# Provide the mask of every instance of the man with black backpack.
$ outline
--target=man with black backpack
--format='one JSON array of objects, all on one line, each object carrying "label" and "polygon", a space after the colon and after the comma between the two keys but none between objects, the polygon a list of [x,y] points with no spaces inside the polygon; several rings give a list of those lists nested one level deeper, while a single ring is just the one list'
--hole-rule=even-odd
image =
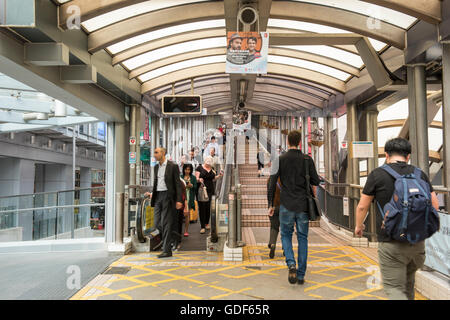
[{"label": "man with black backpack", "polygon": [[414,294],[415,272],[424,265],[425,257],[425,245],[424,240],[430,236],[439,229],[439,217],[437,213],[439,205],[437,197],[427,176],[420,169],[408,164],[411,151],[411,144],[403,138],[395,138],[386,142],[385,146],[386,164],[372,171],[368,177],[357,208],[355,234],[361,237],[365,227],[363,223],[372,201],[376,201],[376,227],[378,242],[378,254],[383,286],[388,298],[394,300],[414,300]]}]

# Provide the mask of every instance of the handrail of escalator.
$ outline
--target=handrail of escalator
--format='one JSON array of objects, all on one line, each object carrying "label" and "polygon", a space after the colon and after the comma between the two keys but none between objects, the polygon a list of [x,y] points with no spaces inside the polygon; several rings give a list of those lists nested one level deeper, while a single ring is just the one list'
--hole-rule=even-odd
[{"label": "handrail of escalator", "polygon": [[136,213],[136,234],[139,242],[144,243],[146,242],[146,237],[149,238],[150,244],[150,249],[154,250],[162,244],[159,231],[154,225],[154,217],[152,212],[149,214],[153,215],[149,217],[150,225],[147,225],[148,222],[147,217],[147,207],[150,206],[151,199],[146,197],[138,199],[136,204],[137,208]]}]

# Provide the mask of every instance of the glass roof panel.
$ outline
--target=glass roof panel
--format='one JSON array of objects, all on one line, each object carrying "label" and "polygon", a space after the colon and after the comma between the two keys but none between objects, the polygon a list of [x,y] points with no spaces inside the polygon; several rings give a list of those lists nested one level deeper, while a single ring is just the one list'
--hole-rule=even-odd
[{"label": "glass roof panel", "polygon": [[442,146],[443,142],[443,138],[442,129],[436,128],[428,128],[428,146],[429,150],[431,150],[438,151],[441,146]]},{"label": "glass roof panel", "polygon": [[151,62],[169,57],[175,55],[192,51],[200,50],[209,48],[222,47],[226,47],[226,37],[218,37],[214,38],[210,38],[204,39],[185,42],[173,45],[150,51],[133,58],[127,60],[122,63],[127,69],[132,70],[136,68],[144,65]]},{"label": "glass roof panel", "polygon": [[304,60],[281,56],[269,55],[268,58],[268,62],[272,63],[276,63],[289,65],[307,69],[319,72],[338,79],[344,81],[351,75],[347,73],[334,68],[333,68],[320,64]]},{"label": "glass roof panel", "polygon": [[[332,0],[294,0],[294,1],[321,5],[329,7],[332,7],[349,11],[370,17],[386,22],[405,29],[409,28],[416,20],[416,18],[394,10],[384,7],[362,1],[356,0],[338,0],[340,1]],[[366,23],[372,23],[370,20]]]},{"label": "glass roof panel", "polygon": [[225,55],[218,55],[214,56],[192,59],[176,63],[163,67],[154,70],[144,74],[137,78],[142,82],[144,82],[159,76],[172,72],[182,69],[200,65],[215,63],[224,62],[226,58]]},{"label": "glass roof panel", "polygon": [[137,36],[131,38],[110,46],[106,48],[113,54],[117,54],[117,53],[133,47],[147,42],[181,33],[199,30],[222,27],[225,28],[225,19],[219,19],[217,20],[211,20],[196,22],[173,26],[171,27],[160,29]]},{"label": "glass roof panel", "polygon": [[[275,27],[288,29],[292,29],[302,31],[317,33],[349,33],[351,32],[341,29],[318,24],[293,20],[277,19],[270,18],[268,22],[268,27]],[[370,42],[377,52],[384,48],[387,44],[377,40],[369,38]]]},{"label": "glass roof panel", "polygon": [[433,120],[434,121],[442,121],[442,105],[439,110]]},{"label": "glass roof panel", "polygon": [[384,147],[385,143],[390,139],[398,137],[399,132],[400,134],[401,128],[402,127],[389,127],[391,128],[386,128],[378,129],[378,145]]},{"label": "glass roof panel", "polygon": [[147,1],[115,10],[98,16],[88,20],[82,23],[82,25],[88,32],[92,32],[104,27],[129,18],[139,15],[158,10],[172,7],[182,5],[199,2],[205,2],[209,0],[150,0],[152,1]]},{"label": "glass roof panel", "polygon": [[[408,103],[408,99],[404,99],[386,108],[379,112],[378,117],[378,122],[391,120],[402,119],[407,119],[409,115]],[[381,145],[379,146],[383,145],[385,144],[379,144]]]},{"label": "glass roof panel", "polygon": [[276,46],[279,47],[285,48],[287,49],[298,50],[307,52],[334,59],[355,67],[359,68],[363,66],[363,62],[360,56],[347,51],[329,46],[321,45],[296,45],[292,46],[287,45],[283,46]]}]

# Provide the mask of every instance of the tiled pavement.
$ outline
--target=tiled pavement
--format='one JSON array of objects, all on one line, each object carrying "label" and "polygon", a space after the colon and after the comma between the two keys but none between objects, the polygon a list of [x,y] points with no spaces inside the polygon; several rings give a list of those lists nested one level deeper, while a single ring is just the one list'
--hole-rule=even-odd
[{"label": "tiled pavement", "polygon": [[[222,253],[201,251],[177,252],[173,257],[162,260],[156,257],[157,253],[143,253],[124,256],[110,266],[123,268],[124,274],[101,274],[71,298],[77,300],[104,299],[145,299],[154,300],[187,299],[199,300],[206,299],[261,300],[265,299],[280,300],[319,300],[323,299],[336,300],[383,300],[387,299],[381,287],[376,258],[376,249],[357,249],[347,245],[318,227],[310,227],[308,251],[308,266],[304,285],[289,284],[287,280],[287,269],[282,252],[279,237],[275,259],[268,259],[269,250],[267,246],[270,223],[267,214],[266,188],[268,169],[266,167],[264,177],[257,178],[257,165],[248,163],[250,159],[256,158],[256,150],[246,144],[245,153],[241,153],[241,160],[245,159],[246,164],[239,165],[242,188],[243,241],[247,244],[244,248],[244,261],[240,262],[223,261]],[[292,243],[298,243],[295,236]],[[294,244],[295,256],[297,250]]]},{"label": "tiled pavement", "polygon": [[244,228],[244,240],[247,244],[244,250],[244,262],[224,262],[220,253],[198,252],[176,252],[173,257],[162,260],[156,257],[157,253],[142,253],[123,256],[109,267],[120,267],[119,271],[125,270],[126,274],[100,274],[70,299],[77,300],[143,299],[154,300],[187,299],[230,299],[237,300],[288,299],[292,300],[327,299],[334,300],[365,299],[386,300],[376,275],[376,262],[356,248],[344,245],[332,236],[319,228],[310,228],[309,242],[308,267],[304,285],[290,285],[287,280],[287,269],[278,243],[275,259],[269,259],[266,239],[268,228]]}]

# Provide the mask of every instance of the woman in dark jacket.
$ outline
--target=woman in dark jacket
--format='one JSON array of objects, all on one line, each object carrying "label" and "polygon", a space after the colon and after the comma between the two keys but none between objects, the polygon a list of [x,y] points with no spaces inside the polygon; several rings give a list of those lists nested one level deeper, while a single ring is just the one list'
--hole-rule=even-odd
[{"label": "woman in dark jacket", "polygon": [[[199,201],[199,205],[200,217],[201,228],[200,233],[205,234],[205,228],[209,229],[210,210],[211,200],[212,195],[214,195],[214,181],[223,176],[223,172],[216,176],[216,172],[212,168],[212,164],[213,160],[211,156],[205,157],[204,164],[198,166],[196,170],[196,175],[197,181],[205,186],[207,190],[208,197],[208,201]],[[203,192],[200,187],[199,193]]]},{"label": "woman in dark jacket", "polygon": [[189,236],[188,231],[190,220],[190,211],[191,209],[195,210],[195,198],[197,187],[197,180],[193,173],[193,168],[192,164],[188,163],[183,166],[181,177],[186,184],[186,200],[188,207],[184,212],[185,222],[185,229],[184,236],[187,237]]}]

